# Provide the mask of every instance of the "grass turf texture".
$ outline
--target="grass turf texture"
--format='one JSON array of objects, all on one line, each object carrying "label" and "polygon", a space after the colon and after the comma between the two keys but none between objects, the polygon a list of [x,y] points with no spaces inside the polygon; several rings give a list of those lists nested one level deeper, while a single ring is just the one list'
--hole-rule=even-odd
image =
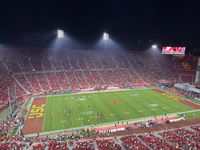
[{"label": "grass turf texture", "polygon": [[173,113],[186,111],[193,110],[193,109],[187,106],[165,96],[155,92],[151,90],[129,90],[125,91],[116,91],[101,93],[74,94],[70,95],[53,96],[47,97],[46,109],[45,112],[43,132],[65,129],[96,124],[97,118],[96,119],[97,113],[103,112],[103,116],[99,118],[99,123],[104,123],[132,119],[158,115]]},{"label": "grass turf texture", "polygon": [[187,113],[179,115],[180,117],[184,117],[186,119],[196,118],[200,118],[200,112],[189,112],[191,113]]}]

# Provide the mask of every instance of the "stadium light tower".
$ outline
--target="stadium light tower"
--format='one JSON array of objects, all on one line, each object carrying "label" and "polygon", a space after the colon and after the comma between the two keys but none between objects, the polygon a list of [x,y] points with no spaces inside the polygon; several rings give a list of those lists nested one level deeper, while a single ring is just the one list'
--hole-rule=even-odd
[{"label": "stadium light tower", "polygon": [[60,38],[64,38],[64,31],[59,29],[57,31],[57,37]]},{"label": "stadium light tower", "polygon": [[155,44],[153,44],[152,47],[154,49],[158,48],[159,47]]},{"label": "stadium light tower", "polygon": [[109,40],[109,34],[105,32],[104,34],[103,32],[103,40]]}]

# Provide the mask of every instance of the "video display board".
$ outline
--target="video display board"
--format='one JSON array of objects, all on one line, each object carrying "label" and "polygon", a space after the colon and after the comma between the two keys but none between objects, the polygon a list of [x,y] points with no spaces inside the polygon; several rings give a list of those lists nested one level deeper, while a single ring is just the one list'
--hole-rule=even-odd
[{"label": "video display board", "polygon": [[183,47],[162,47],[162,54],[185,54],[185,49],[187,48]]}]

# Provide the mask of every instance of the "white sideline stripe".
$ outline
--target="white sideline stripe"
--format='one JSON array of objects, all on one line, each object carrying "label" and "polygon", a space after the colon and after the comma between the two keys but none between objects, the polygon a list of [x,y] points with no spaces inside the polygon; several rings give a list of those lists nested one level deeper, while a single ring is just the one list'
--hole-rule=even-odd
[{"label": "white sideline stripe", "polygon": [[36,97],[32,97],[29,104],[26,109],[27,111],[28,109],[26,116],[25,117],[25,121],[22,126],[22,130],[24,128],[25,122],[26,122],[28,118],[27,118],[29,114],[30,110],[31,107],[35,98]]},{"label": "white sideline stripe", "polygon": [[[15,133],[18,133],[21,128],[23,130],[25,123],[27,120],[28,114],[29,116],[30,109],[32,105],[34,98],[35,97],[31,97],[31,99],[26,109],[27,110],[28,110],[26,115],[25,116],[25,120],[23,124],[19,127],[17,132]],[[26,99],[27,101],[29,100],[27,99]],[[25,109],[25,106],[24,107]]]},{"label": "white sideline stripe", "polygon": [[[64,129],[52,131],[46,132],[41,132],[40,135],[46,135],[55,133],[59,133],[67,131],[74,131],[82,129],[91,128],[91,125],[87,125],[89,126],[73,127],[75,128]],[[118,122],[123,122],[121,121],[125,122],[136,121],[138,120],[138,122],[141,120],[146,119],[150,119],[155,117],[155,116],[149,116],[147,117],[139,118],[126,120],[122,120],[113,122],[109,122],[100,124],[98,126],[108,125],[110,124],[114,124]],[[200,112],[200,109],[195,109],[197,110],[193,110],[181,112],[166,114],[166,116],[176,115],[180,114],[189,113],[196,112]],[[25,135],[25,137],[33,137],[38,135],[36,134],[28,134],[30,135]],[[164,117],[165,115],[165,114],[163,115],[156,115],[157,118],[158,117]]]}]

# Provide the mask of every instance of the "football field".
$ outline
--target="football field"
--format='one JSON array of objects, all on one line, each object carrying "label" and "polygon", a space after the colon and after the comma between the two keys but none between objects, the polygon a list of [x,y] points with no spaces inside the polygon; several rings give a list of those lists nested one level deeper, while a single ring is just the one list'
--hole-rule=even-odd
[{"label": "football field", "polygon": [[42,131],[45,132],[66,129],[74,128],[78,127],[104,123],[115,122],[132,119],[161,115],[172,113],[194,110],[194,109],[171,98],[169,96],[163,95],[150,89],[139,89],[137,90],[113,91],[98,93],[100,92],[91,93],[75,94],[47,96],[46,99],[46,105],[44,115],[44,119]]}]

